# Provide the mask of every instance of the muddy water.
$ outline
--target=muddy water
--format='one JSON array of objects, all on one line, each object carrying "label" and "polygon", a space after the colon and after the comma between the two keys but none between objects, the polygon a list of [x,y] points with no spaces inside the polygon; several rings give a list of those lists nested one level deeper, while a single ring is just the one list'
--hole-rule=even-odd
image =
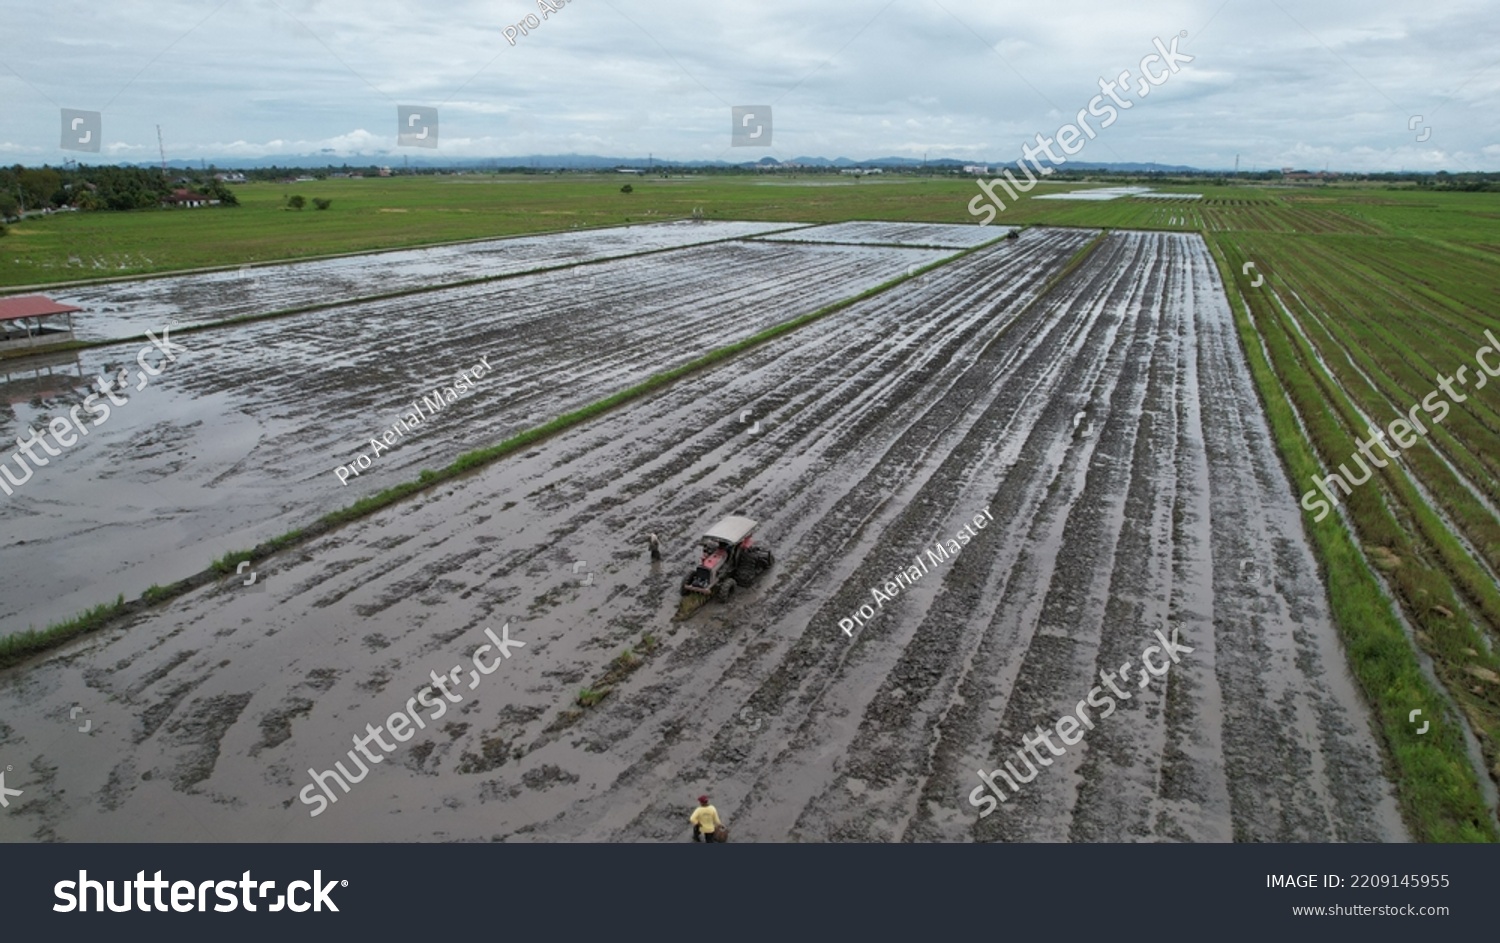
[{"label": "muddy water", "polygon": [[243,267],[237,270],[165,277],[49,291],[51,297],[86,309],[75,317],[77,337],[90,340],[120,338],[169,327],[209,323],[240,316],[508,274],[572,263],[580,263],[794,229],[786,224],[684,221],[535,236],[526,236],[302,262]]},{"label": "muddy water", "polygon": [[1009,231],[1008,227],[963,226],[913,223],[853,221],[840,223],[790,229],[783,232],[762,237],[774,241],[806,241],[832,243],[925,245],[934,247],[969,248],[982,245],[1003,236]]},{"label": "muddy water", "polygon": [[[1290,491],[1278,468],[1207,252],[1197,237],[1117,233],[1043,302],[1018,312],[1091,233],[1048,230],[994,246],[470,477],[282,555],[264,592],[216,585],[0,678],[7,784],[29,792],[0,826],[3,840],[684,840],[691,797],[708,791],[742,840],[1389,840],[1405,838],[1365,712],[1352,691]],[[1026,731],[1062,716],[1111,668],[1138,655],[1160,627],[1195,649],[983,820],[966,796]],[[351,738],[381,723],[506,624],[525,645],[392,751],[318,816],[297,795],[338,759],[354,772]],[[754,516],[777,564],[756,586],[680,625],[669,622],[697,534],[729,511]],[[837,625],[875,585],[988,508],[995,521],[848,638]],[[644,659],[601,703],[576,717],[572,702],[628,646]],[[665,562],[649,563],[645,533],[663,534]],[[94,721],[88,735],[66,719],[74,702]]]}]

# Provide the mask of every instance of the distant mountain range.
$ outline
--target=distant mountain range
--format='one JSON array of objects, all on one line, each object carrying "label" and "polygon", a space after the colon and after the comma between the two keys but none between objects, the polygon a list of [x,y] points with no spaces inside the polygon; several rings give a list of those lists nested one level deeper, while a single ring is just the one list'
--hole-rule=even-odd
[{"label": "distant mountain range", "polygon": [[[521,168],[576,170],[648,169],[654,167],[695,168],[776,167],[913,169],[922,167],[957,170],[971,165],[989,166],[994,174],[1006,166],[1014,166],[1014,157],[1002,162],[943,159],[927,160],[889,156],[856,161],[849,158],[797,157],[782,162],[770,157],[748,158],[743,161],[673,161],[648,158],[566,154],[487,158],[446,158],[426,152],[419,154],[404,152],[398,153],[339,155],[323,153],[254,158],[217,158],[206,162],[221,170],[284,167],[292,168],[389,166],[394,169],[406,166],[428,169],[449,168],[460,169]],[[1155,172],[1205,172],[1187,165],[1165,165],[1154,163],[1101,163],[1069,161],[1057,166],[1061,169],[1140,173]],[[200,162],[168,162],[170,166],[198,169]],[[140,162],[138,166],[156,166],[156,162]]]}]

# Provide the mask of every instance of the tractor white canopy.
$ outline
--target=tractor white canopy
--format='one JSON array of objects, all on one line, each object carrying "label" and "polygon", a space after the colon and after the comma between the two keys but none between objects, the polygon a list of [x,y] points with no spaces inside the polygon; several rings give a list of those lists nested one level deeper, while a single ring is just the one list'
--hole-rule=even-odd
[{"label": "tractor white canopy", "polygon": [[735,516],[730,516],[721,520],[704,535],[705,540],[721,541],[732,546],[739,543],[753,532],[758,522],[745,517]]}]

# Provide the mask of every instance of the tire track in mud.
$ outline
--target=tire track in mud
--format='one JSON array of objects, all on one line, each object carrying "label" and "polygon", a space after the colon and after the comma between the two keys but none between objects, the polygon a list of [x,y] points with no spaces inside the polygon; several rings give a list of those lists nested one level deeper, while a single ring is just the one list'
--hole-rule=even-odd
[{"label": "tire track in mud", "polygon": [[[1069,350],[1077,359],[1050,355],[1045,347],[1035,347],[1027,373],[1041,374],[1048,384],[1043,412],[1031,426],[1032,448],[1023,450],[1019,471],[1014,464],[1001,474],[990,473],[983,487],[966,489],[976,501],[993,492],[1000,512],[994,529],[986,528],[947,571],[944,588],[909,638],[891,677],[876,697],[857,742],[851,746],[849,768],[837,784],[859,797],[891,791],[889,768],[902,771],[925,765],[951,702],[956,673],[973,671],[966,666],[979,639],[972,624],[979,597],[996,593],[986,583],[1029,568],[1020,553],[1025,545],[1057,546],[1061,522],[1055,513],[1042,510],[1079,485],[1062,483],[1064,476],[1076,478],[1076,454],[1061,456],[1035,439],[1085,431],[1071,429],[1075,406],[1059,390],[1082,389],[1087,402],[1107,401],[1110,391],[1096,388],[1100,382],[1112,385],[1113,377],[1103,375],[1103,360],[1117,348],[1120,325],[1082,318]],[[901,835],[903,821],[841,822],[832,799],[808,810],[803,819],[836,822],[833,834],[843,837],[892,838]],[[972,435],[981,441],[989,439],[988,428],[1002,423],[1017,408],[1014,398],[1000,397]],[[964,442],[947,459],[959,470],[978,466],[972,443]],[[1020,597],[1016,605],[1029,609],[1042,597],[1032,585],[1018,593],[1014,585],[1006,587],[1004,598]],[[1099,272],[1122,268],[1117,241],[1105,250]],[[1073,279],[1082,295],[1102,298],[1110,289],[1090,280]],[[1040,324],[1054,320],[1044,304],[1030,316]],[[962,482],[962,470],[940,477],[945,483]],[[902,750],[879,746],[880,740],[900,740]],[[1040,646],[1033,637],[1026,652],[1033,661]],[[1075,570],[1087,577],[1091,570],[1085,559]],[[1089,412],[1094,424],[1102,417],[1097,407]],[[972,586],[984,587],[979,593],[963,591]],[[1047,618],[1047,607],[1034,618]],[[861,802],[850,800],[856,811]],[[1030,530],[1019,524],[1033,522]]]},{"label": "tire track in mud", "polygon": [[[842,508],[866,500],[840,495],[839,506],[820,508],[810,513],[798,513],[799,517],[811,517],[815,513],[818,524],[813,533],[783,532],[778,538],[778,545],[784,545],[789,538],[804,546],[811,542],[814,546],[829,547],[850,539],[849,528],[853,524]],[[818,657],[811,652],[822,652],[825,660],[829,650],[827,642],[830,633],[842,641],[834,626],[834,616],[824,620],[823,632],[811,627],[782,662],[784,666],[789,663],[795,666],[794,671],[801,671],[805,662],[815,662]],[[1073,233],[1051,237],[1056,240],[1049,265],[1030,268],[1033,291],[1075,251],[1088,241],[1088,233]],[[994,262],[1003,264],[1015,261],[1013,257],[991,255],[987,258],[981,255],[959,262],[944,268],[942,278],[956,278],[967,276],[966,284],[971,284],[974,278],[973,270],[981,271],[984,278],[995,280]],[[951,417],[940,423],[923,423],[907,417],[898,424],[905,432],[903,443],[911,454],[931,449],[933,436],[944,426],[952,422]],[[796,598],[801,590],[800,586],[792,584],[792,577],[777,578],[772,589],[766,592],[766,605],[771,611],[768,617],[778,621],[792,606],[779,601],[785,598]],[[907,364],[908,370],[901,373],[903,382],[914,386],[930,398],[934,389],[953,391],[940,379],[923,378],[921,368],[911,369],[915,364]],[[796,580],[797,584],[806,585],[814,581],[839,582],[848,585],[865,577],[849,577],[835,568],[816,571]],[[848,431],[850,436],[867,437],[877,433],[884,420],[873,409],[861,414],[867,420],[865,425]],[[836,391],[831,394],[825,392],[817,400],[828,414],[847,409],[849,403]],[[871,372],[881,375],[888,373],[894,365],[882,360],[869,366],[863,374],[850,367],[845,370],[855,381],[864,381]],[[933,338],[924,337],[922,346],[905,345],[907,356],[925,359]],[[977,349],[990,339],[988,335],[974,330],[970,322],[966,340],[971,348]],[[774,471],[774,466],[756,458],[747,458],[745,464],[754,468],[763,476]],[[936,408],[962,412],[962,401],[940,399],[936,403]],[[697,515],[712,515],[713,503],[699,501],[693,508]],[[893,460],[887,457],[883,461],[887,467],[895,467],[903,471],[909,467],[909,459]],[[855,457],[852,451],[835,452],[846,471]],[[1012,307],[1022,307],[1030,294],[1018,292],[1012,294]],[[790,368],[795,375],[795,363],[789,364],[782,358],[776,362],[777,367]],[[890,296],[890,304],[900,305],[899,290]],[[869,316],[860,305],[851,310],[859,311],[861,322]],[[800,480],[806,485],[817,485],[815,480],[805,477]],[[870,498],[877,497],[878,488],[867,488]],[[804,427],[800,424],[791,434],[799,437]],[[785,494],[776,494],[777,505],[785,501]],[[815,429],[824,422],[820,417],[812,420]],[[878,467],[869,477],[882,477]],[[953,297],[954,291],[946,286],[940,286],[948,290],[947,297]],[[794,483],[778,482],[786,487],[799,487]],[[778,553],[784,560],[787,554],[778,546]],[[851,341],[857,346],[863,342],[856,336]],[[929,415],[921,416],[928,420],[933,403],[928,403]],[[752,487],[747,493],[752,497],[756,491]],[[869,307],[880,308],[878,300]],[[825,445],[820,437],[816,445]],[[716,746],[730,746],[716,741]],[[971,313],[967,321],[974,321]],[[940,360],[952,357],[935,357]],[[836,442],[832,448],[839,449]],[[655,762],[653,757],[646,762]],[[731,672],[739,670],[736,666]]]},{"label": "tire track in mud", "polygon": [[[1216,709],[1222,695],[1212,674],[1203,668],[1191,666],[1185,671],[1178,665],[1170,700],[1165,721],[1171,729],[1154,733],[1157,754],[1163,754],[1160,771],[1144,770],[1147,799],[1151,799],[1157,788],[1154,779],[1167,775],[1161,770],[1170,770],[1171,780],[1162,785],[1163,794],[1157,803],[1164,812],[1162,821],[1145,821],[1138,824],[1136,833],[1159,834],[1168,837],[1225,838],[1230,834],[1226,780],[1218,768],[1223,763],[1218,754],[1224,751],[1216,727]],[[1348,686],[1335,679],[1331,686],[1341,690],[1342,698],[1311,698],[1320,702],[1315,726],[1321,729],[1321,741],[1314,753],[1317,760],[1360,770],[1361,776],[1343,777],[1326,788],[1321,780],[1313,788],[1314,794],[1325,796],[1331,791],[1358,797],[1357,812],[1346,806],[1341,807],[1337,822],[1325,814],[1315,827],[1292,832],[1306,838],[1325,838],[1350,834],[1397,836],[1403,834],[1387,789],[1381,781],[1367,725],[1360,718],[1361,709]],[[1210,533],[1208,508],[1201,506],[1209,499],[1200,492],[1205,491],[1207,466],[1201,447],[1185,440],[1179,448],[1181,469],[1177,475],[1191,486],[1187,498],[1199,505],[1189,510],[1175,506],[1170,484],[1156,503],[1158,557],[1163,565],[1176,574],[1172,579],[1189,587],[1183,591],[1172,591],[1172,580],[1159,587],[1157,608],[1159,616],[1171,614],[1173,622],[1180,624],[1190,618],[1197,628],[1207,629],[1209,615],[1215,605],[1213,596],[1207,594],[1207,575],[1193,558],[1206,552]],[[1303,642],[1300,663],[1304,664],[1305,678],[1294,678],[1305,692],[1316,692],[1323,672],[1342,673],[1342,664],[1320,601],[1293,600],[1303,612],[1292,615],[1316,623],[1298,630]],[[1231,744],[1230,753],[1234,755],[1253,747],[1256,761],[1234,780],[1240,802],[1254,790],[1264,773],[1267,743],[1283,747],[1285,738],[1267,734],[1273,731],[1258,729],[1242,735],[1243,743]],[[1185,439],[1204,434],[1196,415],[1197,382],[1189,375],[1182,384],[1188,402],[1176,407],[1186,414],[1181,435]],[[1291,567],[1285,558],[1276,562],[1286,570],[1286,582],[1305,585],[1310,578],[1316,584],[1314,571],[1298,534],[1297,541],[1303,552]],[[1137,615],[1134,633],[1118,633],[1122,641],[1116,643],[1110,655],[1136,656],[1152,634],[1138,630],[1143,620]],[[1191,280],[1178,273],[1175,284],[1179,296],[1191,287],[1194,280],[1212,279],[1212,272],[1205,264],[1205,257],[1198,250]],[[1289,762],[1283,780],[1305,791],[1309,779],[1317,779],[1325,770],[1307,770]],[[1231,415],[1248,406],[1255,410],[1255,400],[1244,380],[1241,363],[1240,369],[1227,372],[1238,379],[1240,397],[1234,400]],[[1151,450],[1143,449],[1135,458],[1143,473],[1133,478],[1133,484],[1151,477],[1151,453],[1164,444],[1159,434]],[[812,727],[816,723],[823,738],[818,744],[825,756],[829,749],[827,738],[829,728],[836,725],[824,719],[810,719],[805,726]],[[726,728],[714,745],[715,750],[729,750],[729,742],[741,735]],[[1103,833],[1090,831],[1086,823],[1076,838],[1126,836],[1129,832]],[[1261,422],[1257,441],[1263,459],[1269,452],[1269,440]],[[1283,817],[1295,829],[1299,828],[1294,803],[1287,802]],[[1102,624],[1111,626],[1121,624],[1130,613],[1122,611],[1109,614]],[[1213,647],[1206,631],[1194,631],[1208,642],[1202,649],[1209,659],[1213,659]],[[1239,827],[1235,832],[1239,838],[1259,832],[1253,824]],[[1091,680],[1077,689],[1080,696],[1094,683],[1092,670],[1078,673]],[[1165,444],[1170,444],[1175,434],[1175,423],[1167,423]],[[807,816],[820,820],[828,817],[825,809],[814,809]],[[1169,512],[1171,518],[1191,517],[1187,525],[1167,522]],[[1214,302],[1222,312],[1227,313],[1221,294],[1215,293]],[[851,765],[860,762],[853,757],[866,755],[864,750],[849,751]],[[1169,374],[1189,370],[1187,363],[1170,367]],[[908,720],[912,712],[904,706],[894,714]],[[1191,325],[1176,325],[1176,332],[1191,334]],[[821,835],[816,837],[872,837],[867,834],[850,835]],[[1316,797],[1311,803],[1313,819],[1319,819]],[[898,764],[896,779],[910,768]],[[1288,834],[1284,829],[1280,832],[1267,830],[1260,835]],[[1069,548],[1056,555],[1071,560]],[[1198,703],[1182,700],[1196,692]],[[1173,405],[1168,403],[1162,412],[1173,415]],[[1096,794],[1103,794],[1108,787],[1100,786],[1093,789]],[[1236,561],[1229,564],[1218,569],[1233,571]],[[1315,648],[1320,649],[1321,659],[1311,658]],[[1157,366],[1152,378],[1158,378],[1163,368]],[[869,784],[860,782],[856,789],[870,788]],[[1132,750],[1138,745],[1128,742],[1124,746]],[[1225,488],[1225,494],[1235,494],[1234,488]],[[785,778],[796,780],[798,770]],[[1159,702],[1156,706],[1160,720],[1162,706]],[[1221,330],[1217,340],[1222,344],[1224,337]],[[1236,349],[1233,363],[1240,362]],[[1200,458],[1192,458],[1195,447]],[[833,744],[835,752],[844,744]],[[1190,821],[1176,821],[1180,815]],[[1223,318],[1220,314],[1218,327],[1222,327]],[[765,788],[764,779],[756,788]],[[775,805],[774,796],[766,804]],[[1173,380],[1170,390],[1180,381]],[[857,581],[866,585],[873,580]],[[1287,493],[1283,482],[1281,494]],[[1196,533],[1186,533],[1184,526]]]},{"label": "tire track in mud", "polygon": [[[1235,839],[1371,841],[1404,839],[1398,811],[1383,778],[1371,772],[1368,758],[1348,745],[1353,738],[1379,737],[1365,713],[1347,706],[1360,701],[1341,646],[1332,633],[1314,630],[1331,622],[1325,591],[1304,532],[1305,520],[1296,507],[1270,497],[1291,491],[1262,413],[1239,406],[1257,397],[1230,321],[1200,319],[1199,372],[1206,429],[1224,434],[1208,437],[1216,517],[1225,523],[1212,531],[1217,609],[1225,615],[1216,620],[1217,668],[1225,689],[1243,692],[1226,705],[1225,730],[1244,742],[1269,742],[1278,754],[1304,766],[1304,776],[1276,775],[1246,749],[1225,754],[1236,820],[1250,823]],[[1240,466],[1249,463],[1258,489],[1236,487]],[[1348,806],[1369,812],[1350,816]]]},{"label": "tire track in mud", "polygon": [[[1285,760],[1276,783],[1283,802],[1278,821],[1240,823],[1246,798],[1256,795],[1268,772],[1277,772],[1265,762],[1267,752],[1285,756],[1289,725],[1228,732],[1228,748],[1221,747],[1214,727],[1222,693],[1206,666],[1215,660],[1215,651],[1203,631],[1209,601],[1223,638],[1238,639],[1241,627],[1235,613],[1221,618],[1219,597],[1204,595],[1204,575],[1197,564],[1211,534],[1215,543],[1235,541],[1255,528],[1208,526],[1207,496],[1192,497],[1206,480],[1207,466],[1192,438],[1200,433],[1195,413],[1198,393],[1192,373],[1181,365],[1175,371],[1184,374],[1179,408],[1183,414],[1180,434],[1167,425],[1165,443],[1146,426],[1153,415],[1170,414],[1170,408],[1138,412],[1143,429],[1136,447],[1137,474],[1130,480],[1130,493],[1124,502],[1127,508],[1141,500],[1143,482],[1150,484],[1153,454],[1171,451],[1161,447],[1178,437],[1176,487],[1186,487],[1187,507],[1174,506],[1172,478],[1162,476],[1154,519],[1160,521],[1168,509],[1176,523],[1168,530],[1141,527],[1141,522],[1152,520],[1154,514],[1143,507],[1127,510],[1115,560],[1112,591],[1102,624],[1110,634],[1100,644],[1101,654],[1095,665],[1085,664],[1077,678],[1034,678],[1029,664],[1017,686],[1034,694],[1040,691],[1044,703],[1016,711],[1016,693],[1004,682],[963,691],[957,721],[977,727],[981,737],[997,725],[975,721],[975,704],[994,694],[1007,703],[1007,713],[1019,713],[1025,721],[1007,721],[985,750],[977,751],[971,745],[949,760],[938,780],[944,788],[934,793],[928,784],[927,809],[949,809],[947,816],[934,813],[931,818],[945,820],[948,830],[924,821],[906,838],[960,837],[955,833],[963,817],[952,814],[954,782],[978,785],[973,763],[986,770],[999,764],[1002,750],[1017,747],[1020,733],[1035,720],[1045,723],[1072,711],[1071,697],[1081,697],[1096,681],[1098,669],[1120,664],[1125,658],[1137,658],[1150,632],[1140,632],[1142,604],[1149,606],[1154,594],[1138,594],[1137,612],[1121,604],[1122,588],[1141,585],[1138,579],[1121,579],[1135,569],[1149,574],[1150,567],[1131,563],[1151,559],[1150,532],[1156,530],[1156,555],[1174,574],[1172,581],[1154,592],[1159,620],[1162,601],[1171,600],[1170,620],[1177,625],[1191,618],[1193,625],[1182,625],[1184,639],[1199,648],[1170,671],[1165,708],[1166,731],[1155,737],[1156,753],[1161,755],[1160,769],[1152,772],[1150,743],[1142,761],[1141,740],[1153,739],[1149,730],[1133,738],[1102,721],[1085,744],[1088,759],[1082,771],[1080,793],[1071,828],[1067,827],[1067,811],[1074,785],[1063,780],[1064,769],[1048,769],[1039,780],[1024,787],[1023,793],[993,821],[979,824],[978,837],[1040,838],[1081,840],[1116,839],[1140,836],[1206,839],[1226,838],[1233,819],[1236,837],[1321,839],[1359,837],[1399,837],[1403,832],[1389,793],[1379,776],[1378,759],[1372,758],[1371,738],[1358,701],[1343,674],[1342,656],[1333,640],[1321,599],[1316,583],[1315,570],[1298,533],[1293,546],[1302,552],[1277,561],[1278,580],[1295,585],[1278,591],[1286,596],[1296,624],[1301,650],[1297,654],[1297,665],[1276,664],[1277,672],[1269,672],[1263,658],[1255,670],[1222,679],[1235,704],[1257,708],[1259,693],[1244,684],[1265,675],[1287,679],[1286,687],[1298,701],[1312,701],[1316,716],[1293,732],[1318,741],[1312,749],[1300,751],[1311,759],[1306,768],[1300,760]],[[1212,320],[1214,352],[1222,367],[1215,378],[1226,387],[1232,382],[1234,396],[1218,395],[1212,423],[1204,430],[1212,443],[1222,421],[1238,418],[1254,397],[1248,386],[1237,348],[1230,354],[1225,345],[1224,316]],[[1225,488],[1213,497],[1214,510],[1228,499],[1238,498],[1258,507],[1257,490],[1239,488],[1243,474],[1225,466],[1227,456],[1221,447],[1215,469]],[[1089,574],[1089,567],[1076,568],[1077,561],[1087,559],[1091,534],[1070,524],[1067,541],[1053,559],[1068,562],[1069,570]],[[1255,418],[1260,427],[1250,443],[1258,447],[1257,483],[1265,485],[1271,468],[1279,470],[1257,410]],[[990,680],[1004,660],[979,661],[983,669],[971,673]],[[1347,806],[1330,815],[1328,793],[1340,800],[1356,799],[1356,813]],[[1046,641],[1052,649],[1059,643],[1038,634],[1031,636],[1025,658],[1033,661],[1031,649]],[[1059,586],[1059,576],[1055,574],[1051,584],[1039,581],[1051,604]],[[1281,530],[1289,514],[1295,531],[1295,511],[1279,506]],[[1233,573],[1236,559],[1219,563],[1218,574],[1222,582],[1226,570]],[[1209,269],[1200,253],[1193,261],[1200,279]],[[990,646],[997,652],[1016,641],[1008,634]],[[1215,753],[1226,752],[1231,770],[1227,777],[1218,769],[1223,763]],[[1237,815],[1227,815],[1229,789],[1235,793]],[[1274,626],[1256,626],[1261,634],[1288,635]],[[1092,502],[1107,507],[1118,501],[1104,494]],[[1076,746],[1058,763],[1060,768],[1079,754]],[[1333,687],[1338,697],[1323,697],[1321,687]],[[1159,369],[1151,373],[1153,386],[1164,380]],[[1049,656],[1045,648],[1037,657],[1045,666]],[[1309,789],[1315,794],[1309,799],[1294,794]],[[1131,545],[1131,530],[1140,530],[1140,538]],[[1158,821],[1151,821],[1149,811],[1154,805]],[[856,832],[847,837],[881,837]],[[1137,770],[1121,781],[1121,771]],[[1285,495],[1287,487],[1282,479],[1278,492]],[[1224,307],[1221,297],[1213,300],[1218,309]],[[1062,574],[1065,600],[1068,576]],[[1172,589],[1172,584],[1187,587],[1187,592]],[[1309,824],[1299,821],[1303,815],[1315,820]],[[897,778],[908,769],[898,764]],[[1189,331],[1188,348],[1196,345]],[[1073,506],[1071,514],[1089,508]],[[1162,541],[1161,533],[1170,534],[1170,541]],[[1199,355],[1208,360],[1208,352],[1200,349]],[[1192,822],[1176,821],[1185,814]],[[1125,626],[1134,626],[1137,631],[1122,631]],[[938,748],[940,760],[947,745]],[[1142,692],[1136,691],[1137,709]],[[889,797],[882,797],[889,812]],[[1128,409],[1121,418],[1131,420]],[[1107,426],[1102,438],[1111,436]],[[925,623],[918,636],[928,631]],[[1026,591],[1034,596],[1036,586]],[[1134,817],[1135,827],[1126,826]],[[1311,580],[1313,594],[1306,589]]]}]

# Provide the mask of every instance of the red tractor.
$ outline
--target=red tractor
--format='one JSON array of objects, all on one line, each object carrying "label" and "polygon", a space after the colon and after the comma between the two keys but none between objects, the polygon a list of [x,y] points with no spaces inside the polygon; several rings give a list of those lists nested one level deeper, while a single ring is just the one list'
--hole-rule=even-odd
[{"label": "red tractor", "polygon": [[723,602],[731,598],[737,587],[750,585],[775,562],[773,554],[768,549],[752,546],[751,535],[758,524],[755,520],[739,516],[729,516],[719,522],[704,535],[701,541],[701,559],[694,571],[681,585],[683,600],[678,617],[688,616],[712,596]]}]

